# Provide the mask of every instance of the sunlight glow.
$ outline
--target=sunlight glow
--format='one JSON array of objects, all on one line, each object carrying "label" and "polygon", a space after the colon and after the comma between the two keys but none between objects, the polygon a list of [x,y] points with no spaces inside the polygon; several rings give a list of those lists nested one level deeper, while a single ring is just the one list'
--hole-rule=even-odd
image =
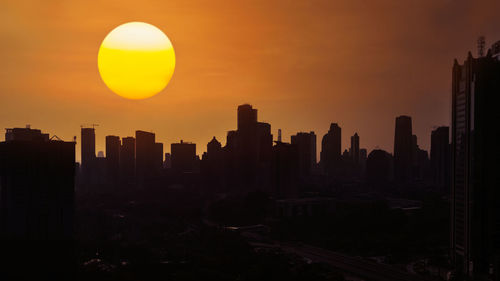
[{"label": "sunlight glow", "polygon": [[175,66],[175,55],[173,47],[167,36],[159,29],[152,25],[141,22],[130,22],[117,27],[108,34],[103,41],[99,50],[98,59],[98,66],[101,77],[105,84],[115,93],[123,97],[131,99],[142,99],[154,96],[165,88],[173,74]]}]

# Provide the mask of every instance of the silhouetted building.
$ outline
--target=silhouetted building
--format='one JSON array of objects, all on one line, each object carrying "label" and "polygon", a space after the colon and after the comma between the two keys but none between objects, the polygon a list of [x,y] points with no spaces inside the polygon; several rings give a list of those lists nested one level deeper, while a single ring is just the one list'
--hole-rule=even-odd
[{"label": "silhouetted building", "polygon": [[215,135],[212,140],[207,144],[207,156],[209,159],[212,158],[216,157],[221,153],[222,149],[221,143],[215,138]]},{"label": "silhouetted building", "polygon": [[321,164],[324,172],[328,174],[338,175],[340,171],[341,162],[341,129],[337,123],[332,123],[328,132],[322,139],[322,149],[320,155]]},{"label": "silhouetted building", "polygon": [[155,143],[154,150],[155,148],[154,155],[154,168],[156,172],[157,172],[162,169],[163,165],[163,143]]},{"label": "silhouetted building", "polygon": [[449,127],[440,127],[432,131],[431,136],[431,155],[430,160],[431,162],[432,180],[434,184],[443,190],[447,190],[449,186],[450,180],[450,167],[451,165],[450,160],[451,160],[449,140]]},{"label": "silhouetted building", "polygon": [[75,142],[66,142],[58,140],[49,140],[48,135],[37,130],[13,128],[7,129],[6,141],[0,143],[0,255],[2,262],[2,280],[24,280],[23,276],[35,272],[40,280],[48,278],[51,273],[58,272],[57,276],[50,276],[51,280],[57,277],[62,279],[71,280],[71,274],[75,265],[73,241],[74,237],[74,208]]},{"label": "silhouetted building", "polygon": [[273,147],[272,174],[272,180],[273,186],[272,195],[276,198],[282,199],[289,198],[298,198],[298,183],[299,161],[299,155],[296,145],[278,142]]},{"label": "silhouetted building", "polygon": [[121,144],[119,136],[106,136],[105,140],[106,150],[106,167],[108,179],[111,183],[115,183],[119,180],[120,168],[120,150]]},{"label": "silhouetted building", "polygon": [[357,133],[356,133],[352,136],[351,137],[351,143],[350,154],[352,158],[353,163],[358,166],[360,158],[359,151],[360,150],[359,145],[359,137]]},{"label": "silhouetted building", "polygon": [[415,149],[414,149],[412,133],[412,124],[411,117],[407,116],[400,116],[396,118],[395,134],[394,149],[394,172],[395,180],[402,182],[406,182],[412,179],[413,156]]},{"label": "silhouetted building", "polygon": [[273,137],[272,137],[270,124],[261,122],[257,122],[257,110],[253,109],[251,105],[246,104],[238,106],[238,129],[235,131],[228,131],[227,142],[225,149],[226,155],[226,172],[228,176],[228,183],[234,188],[236,193],[243,194],[257,190],[267,191],[270,186],[270,179]]},{"label": "silhouetted building", "polygon": [[497,48],[491,48],[485,57],[473,58],[470,53],[462,66],[455,60],[452,74],[452,142],[451,235],[452,258],[456,265],[458,272],[473,276],[474,280],[486,280],[491,267],[493,271],[492,279],[499,280],[500,246],[500,205],[498,201],[500,197],[500,161],[500,152],[497,148],[500,134],[500,117],[498,107],[498,95],[500,91],[500,63]]},{"label": "silhouetted building", "polygon": [[301,178],[305,178],[311,175],[312,170],[316,164],[316,137],[315,133],[311,131],[310,133],[300,132],[295,135],[291,135],[291,144],[296,146],[298,152],[299,164],[299,174]]},{"label": "silhouetted building", "polygon": [[220,142],[214,136],[212,140],[207,144],[207,151],[204,155],[202,160],[202,164],[201,169],[206,182],[213,192],[221,191],[223,183],[224,161],[224,156],[222,147]]},{"label": "silhouetted building", "polygon": [[126,137],[122,139],[122,143],[120,149],[120,180],[125,183],[131,183],[135,182],[135,137]]},{"label": "silhouetted building", "polygon": [[238,111],[237,122],[237,129],[240,130],[244,130],[254,127],[257,122],[257,109],[253,109],[251,105],[247,104],[243,104],[243,105],[238,106],[237,113]]},{"label": "silhouetted building", "polygon": [[389,182],[393,180],[393,159],[392,155],[385,151],[380,149],[372,150],[368,156],[366,164],[366,177],[368,182],[377,185],[384,184]]},{"label": "silhouetted building", "polygon": [[95,149],[95,128],[81,128],[81,166],[82,178],[84,185],[87,185],[93,182],[93,173],[95,173],[95,160],[96,156]]},{"label": "silhouetted building", "polygon": [[139,184],[142,184],[152,178],[156,171],[155,167],[155,135],[154,133],[137,130],[135,134],[136,136],[135,157],[136,179]]},{"label": "silhouetted building", "polygon": [[179,173],[194,172],[195,170],[197,156],[196,155],[196,144],[182,141],[181,139],[180,143],[171,143],[171,154],[172,168],[174,171]]}]

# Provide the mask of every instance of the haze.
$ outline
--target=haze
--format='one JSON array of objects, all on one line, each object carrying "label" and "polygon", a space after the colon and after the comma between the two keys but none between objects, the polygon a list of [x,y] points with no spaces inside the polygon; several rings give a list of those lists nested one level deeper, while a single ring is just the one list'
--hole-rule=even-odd
[{"label": "haze", "polygon": [[[348,146],[350,136],[356,132],[361,136],[361,146],[370,150],[378,146],[392,152],[395,116],[410,115],[421,147],[428,150],[432,126],[450,125],[451,69],[454,57],[463,62],[469,50],[476,56],[476,40],[479,35],[485,35],[488,47],[500,38],[498,10],[500,2],[492,0],[472,1],[431,0],[427,1],[284,1],[200,1],[30,1],[4,1],[0,7],[0,127],[22,127],[28,124],[66,140],[79,135],[81,124],[97,123],[97,150],[104,150],[104,135],[133,136],[136,129],[153,131],[168,153],[171,143],[181,139],[197,143],[198,154],[206,150],[206,143],[215,135],[224,145],[226,131],[236,128],[236,106],[248,102],[259,110],[259,120],[271,123],[276,138],[278,127],[282,129],[285,140],[298,131],[316,131],[319,143],[332,121],[342,126],[343,149]],[[163,92],[149,99],[137,101],[124,99],[112,93],[101,80],[97,68],[97,54],[100,44],[108,32],[118,25],[130,21],[143,21],[155,25],[167,34],[176,50],[177,66],[171,82]]]}]

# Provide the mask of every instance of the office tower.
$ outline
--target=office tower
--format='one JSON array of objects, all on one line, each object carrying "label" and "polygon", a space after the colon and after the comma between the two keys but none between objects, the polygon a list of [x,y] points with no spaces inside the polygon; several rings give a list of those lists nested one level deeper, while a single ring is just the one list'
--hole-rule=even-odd
[{"label": "office tower", "polygon": [[382,184],[390,182],[393,178],[393,159],[392,155],[385,151],[380,149],[372,150],[368,156],[366,163],[366,178],[369,183],[376,185]]},{"label": "office tower", "polygon": [[248,104],[245,104],[238,106],[237,113],[237,129],[240,130],[244,130],[253,126],[257,123],[257,110],[252,108],[252,106]]},{"label": "office tower", "polygon": [[150,132],[142,131],[138,130],[135,134],[136,138],[135,157],[136,178],[137,182],[141,185],[146,181],[150,179],[155,173],[155,134]]},{"label": "office tower", "polygon": [[299,157],[298,151],[296,145],[281,142],[277,142],[272,149],[272,194],[274,198],[282,199],[287,198],[297,198],[299,194],[298,187]]},{"label": "office tower", "polygon": [[396,118],[395,134],[394,149],[394,172],[395,180],[401,182],[408,182],[411,178],[412,172],[414,148],[413,143],[414,142],[412,134],[412,124],[411,117],[407,116],[400,116]]},{"label": "office tower", "polygon": [[341,129],[337,123],[332,123],[329,130],[327,134],[325,134],[322,140],[322,149],[320,155],[321,164],[324,172],[327,174],[338,174],[340,169],[341,161]]},{"label": "office tower", "polygon": [[163,165],[163,143],[155,143],[154,150],[155,148],[154,155],[154,165],[156,172],[157,172],[162,169]]},{"label": "office tower", "polygon": [[299,166],[299,175],[301,178],[305,178],[311,175],[312,170],[316,164],[316,135],[312,130],[310,133],[300,132],[295,135],[291,136],[291,144],[296,146],[298,152]]},{"label": "office tower", "polygon": [[106,136],[105,140],[106,152],[106,167],[108,180],[112,183],[116,183],[119,178],[120,156],[119,158],[120,152],[120,148],[121,144],[119,136]]},{"label": "office tower", "polygon": [[496,42],[485,57],[473,58],[470,52],[465,62],[461,66],[455,59],[452,72],[452,150],[451,227],[451,239],[452,259],[455,263],[458,272],[471,276],[476,280],[486,280],[489,274],[490,267],[493,271],[492,280],[499,280],[500,244],[500,187],[500,152],[497,148],[500,134],[500,118],[498,107],[498,95],[500,91],[500,63],[498,59],[500,54],[500,42]]},{"label": "office tower", "polygon": [[195,171],[196,161],[196,144],[188,142],[181,140],[180,143],[171,143],[171,155],[172,169],[176,172],[180,173],[193,172]]},{"label": "office tower", "polygon": [[74,226],[75,142],[66,142],[58,140],[49,140],[48,134],[42,134],[40,130],[14,128],[7,130],[5,142],[0,142],[0,255],[2,262],[2,276],[10,281],[9,274],[13,273],[17,280],[23,280],[22,275],[35,272],[41,280],[49,277],[53,279],[50,273],[57,272],[59,278],[70,280],[72,271],[75,261],[73,253]]},{"label": "office tower", "polygon": [[245,194],[255,190],[267,190],[270,185],[270,175],[273,137],[271,133],[271,128],[270,124],[262,122],[257,122],[257,110],[250,105],[246,104],[238,106],[237,114],[238,126],[237,131],[228,131],[227,143],[224,149],[226,153],[228,181],[235,190],[241,194]]},{"label": "office tower", "polygon": [[81,127],[81,165],[83,182],[86,184],[90,183],[92,180],[92,175],[95,171],[95,167],[94,167],[96,155],[95,150],[95,128],[85,128]]},{"label": "office tower", "polygon": [[131,183],[135,182],[135,137],[126,137],[122,139],[122,144],[120,148],[120,181],[126,183]]},{"label": "office tower", "polygon": [[352,136],[351,137],[351,143],[350,154],[352,158],[353,163],[358,166],[360,158],[359,153],[360,148],[359,147],[359,137],[357,133],[356,133]]},{"label": "office tower", "polygon": [[212,140],[207,144],[207,156],[209,159],[212,158],[216,158],[221,153],[222,149],[221,143],[215,138],[215,135]]},{"label": "office tower", "polygon": [[212,192],[216,192],[221,190],[223,181],[224,163],[224,155],[222,147],[220,142],[214,136],[211,141],[207,145],[207,151],[204,155],[204,157],[202,160],[201,171],[206,182],[208,186]]},{"label": "office tower", "polygon": [[442,190],[446,190],[449,186],[450,180],[450,164],[451,156],[449,150],[449,127],[439,127],[431,132],[431,155],[430,159],[431,163],[432,181],[436,186]]}]

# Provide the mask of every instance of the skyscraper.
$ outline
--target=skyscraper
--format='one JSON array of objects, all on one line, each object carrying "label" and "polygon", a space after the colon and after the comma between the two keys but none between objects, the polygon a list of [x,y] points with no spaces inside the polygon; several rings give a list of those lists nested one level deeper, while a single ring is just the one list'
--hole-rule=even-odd
[{"label": "skyscraper", "polygon": [[253,109],[252,105],[247,104],[243,104],[243,105],[238,106],[237,113],[237,129],[240,130],[244,130],[255,125],[257,122],[257,109]]},{"label": "skyscraper", "polygon": [[120,148],[120,180],[125,183],[131,183],[135,182],[135,137],[126,137],[122,139],[122,144]]},{"label": "skyscraper", "polygon": [[353,163],[356,165],[360,164],[359,163],[360,158],[359,153],[359,137],[357,133],[356,133],[352,136],[351,137],[351,146],[350,150]]},{"label": "skyscraper", "polygon": [[49,140],[48,134],[43,134],[38,130],[13,128],[7,129],[6,141],[0,143],[0,249],[0,255],[2,262],[2,277],[9,279],[8,271],[13,271],[15,279],[21,280],[27,269],[31,272],[36,272],[38,279],[54,279],[53,273],[57,272],[57,277],[63,280],[72,280],[71,272],[74,265],[73,245],[75,155],[75,142],[66,142],[58,140]]},{"label": "skyscraper", "polygon": [[406,182],[410,180],[412,175],[413,157],[414,151],[412,132],[412,124],[411,117],[407,116],[400,116],[396,118],[395,134],[394,149],[394,175],[396,180],[400,182]]},{"label": "skyscraper", "polygon": [[328,174],[338,174],[340,168],[341,162],[341,152],[342,154],[341,145],[341,129],[337,123],[332,123],[329,130],[327,134],[325,134],[322,140],[322,149],[320,155],[320,159],[322,167],[324,172]]},{"label": "skyscraper", "polygon": [[106,150],[106,168],[108,180],[113,183],[117,182],[119,178],[120,157],[120,148],[121,144],[119,136],[106,136],[105,140]]},{"label": "skyscraper", "polygon": [[162,169],[163,165],[163,155],[164,157],[163,150],[163,143],[155,143],[154,146],[154,168],[156,172],[157,172]]},{"label": "skyscraper", "polygon": [[316,135],[312,130],[310,133],[300,132],[295,135],[291,136],[291,144],[296,146],[297,151],[298,155],[299,169],[299,174],[302,179],[310,175],[312,170],[316,164]]},{"label": "skyscraper", "polygon": [[294,198],[298,197],[298,187],[299,157],[296,145],[281,142],[277,142],[273,147],[272,174],[272,184],[273,188],[271,194],[276,198]]},{"label": "skyscraper", "polygon": [[172,169],[176,172],[183,173],[190,172],[194,172],[195,168],[196,160],[196,144],[188,142],[182,140],[178,143],[171,143],[171,155]]},{"label": "skyscraper", "polygon": [[432,131],[431,136],[431,160],[432,182],[437,186],[442,189],[446,189],[449,187],[450,179],[450,158],[449,131],[449,127],[440,127]]},{"label": "skyscraper", "polygon": [[493,280],[500,280],[499,268],[500,258],[500,191],[499,185],[500,181],[500,152],[497,148],[500,134],[500,116],[498,112],[498,93],[500,93],[500,63],[498,59],[500,54],[495,46],[500,46],[498,41],[485,57],[473,58],[470,52],[465,62],[461,66],[455,59],[452,74],[452,147],[451,230],[451,237],[452,259],[455,263],[458,272],[466,275],[473,276],[474,280],[482,280],[487,278],[491,267],[493,270]]},{"label": "skyscraper", "polygon": [[83,128],[82,126],[81,131],[81,170],[82,174],[83,182],[87,184],[91,182],[92,175],[95,171],[94,172],[94,167],[96,155],[95,150],[95,128]]},{"label": "skyscraper", "polygon": [[135,160],[136,175],[137,183],[142,184],[153,176],[155,172],[155,134],[150,132],[142,131],[138,130],[135,134],[136,134]]},{"label": "skyscraper", "polygon": [[385,184],[393,179],[393,157],[387,151],[376,149],[372,150],[368,156],[366,163],[366,177],[367,181],[373,185],[377,186],[381,184]]}]

